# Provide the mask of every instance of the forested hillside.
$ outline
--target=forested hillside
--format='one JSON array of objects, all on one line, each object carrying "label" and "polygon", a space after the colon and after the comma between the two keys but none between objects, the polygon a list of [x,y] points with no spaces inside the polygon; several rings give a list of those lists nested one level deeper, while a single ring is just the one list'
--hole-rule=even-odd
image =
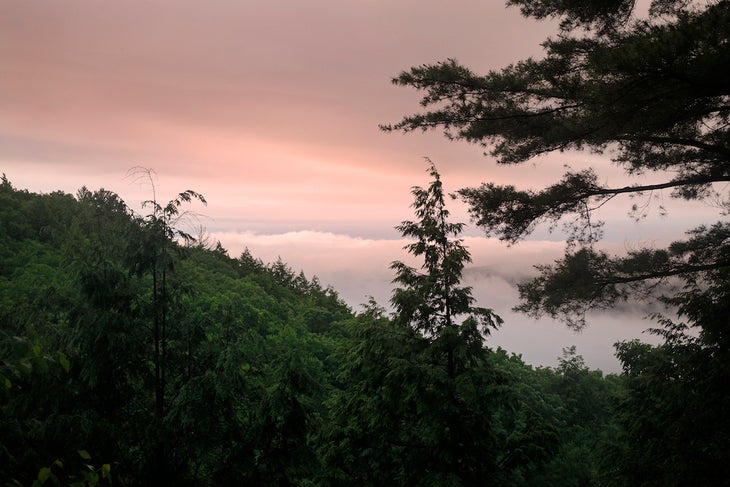
[{"label": "forested hillside", "polygon": [[294,273],[282,262],[265,265],[247,254],[232,260],[221,247],[210,249],[176,243],[173,214],[178,207],[152,208],[149,216],[133,215],[113,192],[80,190],[77,197],[60,193],[39,195],[13,189],[5,178],[0,187],[0,283],[2,336],[2,399],[0,480],[28,485],[46,465],[60,479],[76,478],[92,463],[101,475],[110,469],[116,485],[202,483],[223,485],[241,482],[283,484],[322,475],[314,438],[326,417],[325,400],[334,389],[337,364],[334,357],[354,317],[333,291]]},{"label": "forested hillside", "polygon": [[[701,340],[684,337],[677,326],[660,348],[632,342],[617,347],[627,373],[608,377],[588,369],[574,348],[566,348],[557,368],[533,368],[506,351],[489,349],[488,329],[505,325],[488,309],[478,308],[458,281],[469,254],[459,243],[460,224],[449,224],[438,174],[431,166],[432,186],[414,189],[416,220],[398,228],[415,239],[407,251],[425,258],[422,270],[395,263],[396,281],[393,316],[373,301],[356,314],[332,290],[279,262],[266,264],[247,253],[232,259],[220,245],[207,249],[176,227],[177,218],[198,194],[188,190],[168,204],[148,204],[149,215],[135,215],[119,197],[105,190],[36,194],[14,188],[4,176],[0,188],[0,478],[4,485],[382,485],[668,485],[702,477],[705,484],[720,482],[727,468],[727,395],[719,384],[727,373],[715,367],[723,357]],[[710,319],[706,303],[687,312],[692,320]]]}]

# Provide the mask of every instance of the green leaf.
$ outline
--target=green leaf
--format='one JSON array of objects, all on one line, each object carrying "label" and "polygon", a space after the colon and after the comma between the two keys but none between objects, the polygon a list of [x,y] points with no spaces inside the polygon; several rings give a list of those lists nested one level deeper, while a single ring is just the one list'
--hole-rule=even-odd
[{"label": "green leaf", "polygon": [[52,474],[51,469],[48,467],[45,467],[41,468],[38,474],[38,479],[41,483],[41,484],[45,483]]},{"label": "green leaf", "polygon": [[103,464],[101,470],[103,480],[104,479],[111,479],[111,469],[110,464],[106,463],[107,464]]},{"label": "green leaf", "polygon": [[64,353],[59,351],[58,353],[59,357],[59,361],[62,366],[67,373],[69,372],[70,368],[70,363]]},{"label": "green leaf", "polygon": [[78,453],[81,458],[85,460],[90,460],[91,458],[90,454],[85,450],[78,450]]}]

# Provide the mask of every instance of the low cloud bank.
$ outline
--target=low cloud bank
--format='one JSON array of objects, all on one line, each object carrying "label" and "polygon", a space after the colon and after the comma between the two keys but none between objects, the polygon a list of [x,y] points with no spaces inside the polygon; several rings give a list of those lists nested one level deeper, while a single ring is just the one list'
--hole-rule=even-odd
[{"label": "low cloud bank", "polygon": [[[527,362],[535,365],[554,366],[564,347],[575,345],[590,367],[599,368],[606,372],[618,372],[620,367],[614,355],[613,343],[638,337],[651,342],[653,338],[641,332],[653,324],[644,318],[648,311],[638,306],[628,306],[611,313],[596,314],[589,317],[589,326],[579,334],[550,319],[534,320],[510,310],[518,301],[516,283],[535,275],[534,265],[552,262],[563,255],[564,248],[561,242],[529,241],[509,248],[499,241],[482,237],[468,237],[464,240],[472,255],[473,263],[465,269],[464,283],[473,287],[473,294],[480,306],[492,308],[505,319],[505,325],[489,339],[491,347],[500,346],[511,352],[521,354]],[[408,241],[400,239],[367,239],[331,233],[310,231],[298,231],[270,235],[251,232],[212,232],[211,239],[220,241],[234,258],[247,247],[253,256],[267,262],[272,262],[280,257],[296,272],[302,271],[310,278],[316,275],[324,285],[331,285],[356,312],[371,295],[382,305],[387,305],[393,288],[393,273],[389,267],[392,261],[397,260],[418,265],[402,248]]]}]

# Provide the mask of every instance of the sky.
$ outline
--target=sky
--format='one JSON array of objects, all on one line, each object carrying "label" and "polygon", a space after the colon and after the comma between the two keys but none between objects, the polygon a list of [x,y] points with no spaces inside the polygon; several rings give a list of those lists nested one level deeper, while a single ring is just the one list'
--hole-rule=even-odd
[{"label": "sky", "polygon": [[[382,133],[377,126],[418,111],[418,92],[390,84],[390,79],[409,67],[454,58],[482,73],[542,52],[540,42],[555,32],[555,23],[527,20],[498,1],[486,0],[348,0],[207,0],[127,0],[118,3],[93,0],[4,0],[0,7],[0,169],[15,187],[37,192],[61,190],[74,194],[81,186],[115,191],[133,208],[151,197],[151,187],[129,171],[136,167],[152,168],[157,198],[164,202],[187,188],[203,194],[209,205],[192,208],[199,216],[191,225],[201,225],[213,240],[220,240],[234,258],[245,248],[267,263],[280,257],[294,269],[334,287],[354,311],[371,296],[386,306],[392,289],[390,262],[407,259],[395,225],[411,217],[411,186],[429,184],[424,156],[435,162],[448,191],[489,181],[537,189],[560,178],[567,164],[576,169],[594,165],[609,185],[625,181],[606,158],[578,153],[544,157],[519,167],[500,167],[477,146],[448,141],[437,132],[410,134]],[[485,237],[472,224],[464,232],[475,263],[464,274],[480,306],[493,308],[506,319],[504,327],[490,338],[490,346],[501,346],[536,365],[554,365],[563,348],[574,344],[589,366],[616,373],[620,367],[612,352],[615,341],[645,336],[647,310],[632,306],[590,317],[588,328],[579,335],[550,320],[536,321],[510,311],[517,302],[516,282],[535,274],[532,265],[549,262],[563,254],[562,235],[541,228],[527,241],[511,247]],[[642,244],[660,245],[682,236],[683,230],[714,218],[714,210],[700,205],[673,205],[666,194],[657,194],[640,202],[648,204],[649,216],[638,225],[626,216],[632,202],[618,198],[601,216],[606,220],[606,247],[621,252]],[[465,208],[457,201],[449,203],[455,221],[469,222]],[[659,204],[669,207],[670,217],[659,216]]]}]

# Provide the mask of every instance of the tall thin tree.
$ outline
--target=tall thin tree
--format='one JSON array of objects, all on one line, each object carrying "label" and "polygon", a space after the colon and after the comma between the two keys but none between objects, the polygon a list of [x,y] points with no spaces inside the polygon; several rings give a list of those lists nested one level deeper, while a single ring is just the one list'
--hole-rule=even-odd
[{"label": "tall thin tree", "polygon": [[[483,338],[503,323],[502,319],[490,309],[475,306],[471,287],[460,285],[464,266],[472,260],[469,252],[459,237],[465,224],[449,222],[449,212],[446,208],[444,189],[435,165],[427,158],[429,174],[433,179],[428,188],[414,187],[412,191],[416,221],[404,221],[395,228],[405,237],[415,238],[414,242],[408,244],[403,248],[414,256],[423,258],[423,263],[420,270],[399,261],[392,262],[391,267],[397,273],[393,282],[404,286],[394,290],[391,302],[396,310],[397,318],[436,342],[442,343],[446,349],[448,374],[451,378],[456,374],[455,350],[459,341],[481,345]],[[467,314],[466,319],[459,324],[458,319]]]},{"label": "tall thin tree", "polygon": [[131,253],[135,270],[138,275],[148,274],[152,281],[150,314],[152,323],[153,347],[155,418],[158,429],[155,441],[155,471],[160,482],[164,482],[168,468],[166,445],[163,437],[162,426],[166,411],[167,370],[169,330],[168,319],[171,301],[173,297],[169,285],[170,275],[174,269],[174,249],[181,249],[177,242],[181,240],[186,243],[194,242],[195,237],[177,227],[181,220],[190,213],[181,210],[182,206],[195,200],[207,205],[205,198],[200,194],[192,190],[186,190],[163,206],[157,201],[153,173],[150,169],[135,168],[134,171],[149,179],[153,193],[153,198],[142,203],[143,208],[150,208],[151,212],[140,219],[141,240],[136,243],[137,249]]}]

